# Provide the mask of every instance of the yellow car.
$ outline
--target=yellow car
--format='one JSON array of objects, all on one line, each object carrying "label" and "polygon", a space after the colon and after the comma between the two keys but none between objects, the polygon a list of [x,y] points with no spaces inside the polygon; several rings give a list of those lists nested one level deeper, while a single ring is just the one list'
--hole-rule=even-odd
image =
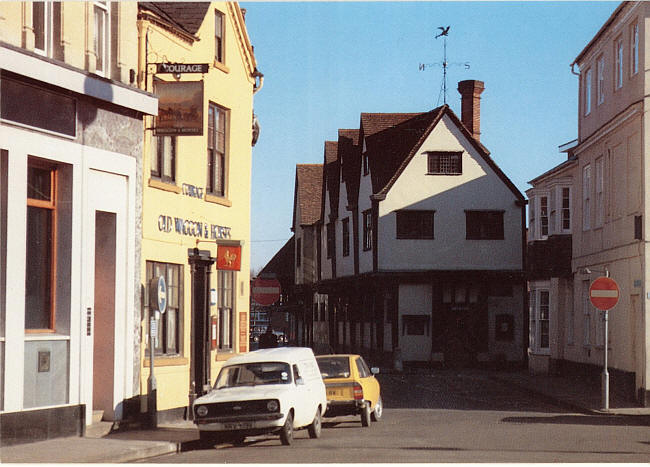
[{"label": "yellow car", "polygon": [[327,410],[324,417],[333,417],[345,415],[360,415],[362,426],[366,427],[370,425],[370,421],[380,421],[383,410],[383,405],[380,393],[380,385],[374,375],[379,374],[379,368],[370,369],[364,360],[360,355],[346,354],[322,355],[316,357],[318,365],[326,387],[327,401]]}]

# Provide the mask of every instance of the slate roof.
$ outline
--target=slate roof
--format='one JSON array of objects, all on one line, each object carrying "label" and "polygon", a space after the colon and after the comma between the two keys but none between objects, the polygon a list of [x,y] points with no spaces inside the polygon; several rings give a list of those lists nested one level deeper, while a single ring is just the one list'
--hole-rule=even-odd
[{"label": "slate roof", "polygon": [[[323,177],[323,164],[298,164],[296,167],[296,176],[295,199],[296,207],[300,207],[300,219],[298,219],[299,225],[312,225],[321,219],[321,201]],[[295,207],[294,209],[294,227],[295,225]]]},{"label": "slate roof", "polygon": [[175,26],[192,35],[197,33],[204,20],[206,14],[210,6],[210,2],[139,2],[139,7],[152,11]]}]

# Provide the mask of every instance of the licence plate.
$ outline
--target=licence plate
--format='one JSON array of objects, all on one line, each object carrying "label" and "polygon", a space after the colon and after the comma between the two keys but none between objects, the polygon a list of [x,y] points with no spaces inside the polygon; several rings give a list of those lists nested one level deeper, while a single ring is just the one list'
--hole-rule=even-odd
[{"label": "licence plate", "polygon": [[327,391],[327,396],[338,396],[342,395],[342,391],[339,390],[329,389]]},{"label": "licence plate", "polygon": [[233,423],[224,423],[224,428],[228,430],[238,430],[249,429],[253,428],[253,423],[251,422],[235,422]]}]

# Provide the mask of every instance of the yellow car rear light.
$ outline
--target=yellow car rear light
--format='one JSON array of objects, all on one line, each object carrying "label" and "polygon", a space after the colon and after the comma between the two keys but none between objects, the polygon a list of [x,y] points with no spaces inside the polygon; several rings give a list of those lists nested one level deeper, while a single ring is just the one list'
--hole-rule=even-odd
[{"label": "yellow car rear light", "polygon": [[354,399],[357,400],[363,400],[363,390],[360,384],[355,383],[354,388]]}]

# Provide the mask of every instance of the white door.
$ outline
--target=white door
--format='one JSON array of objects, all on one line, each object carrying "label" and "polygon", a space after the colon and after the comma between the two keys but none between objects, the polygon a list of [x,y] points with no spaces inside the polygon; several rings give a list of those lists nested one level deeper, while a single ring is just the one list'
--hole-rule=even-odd
[{"label": "white door", "polygon": [[399,284],[399,344],[402,349],[402,361],[428,361],[430,358],[432,345],[431,328],[432,298],[432,288],[430,284]]}]

